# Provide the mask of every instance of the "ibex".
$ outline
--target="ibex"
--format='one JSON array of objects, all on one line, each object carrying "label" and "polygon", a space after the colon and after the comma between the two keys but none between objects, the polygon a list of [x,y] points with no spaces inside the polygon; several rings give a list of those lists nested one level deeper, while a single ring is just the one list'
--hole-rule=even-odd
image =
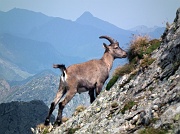
[{"label": "ibex", "polygon": [[[55,68],[60,68],[62,72],[61,79],[60,77],[60,82],[58,91],[54,100],[51,104],[48,115],[45,121],[45,125],[48,125],[50,121],[50,117],[57,104],[59,103],[59,107],[58,114],[56,121],[56,122],[59,126],[62,122],[62,112],[65,106],[73,97],[77,92],[79,93],[87,91],[89,92],[90,100],[91,103],[95,100],[94,89],[97,97],[100,93],[102,89],[103,85],[107,79],[109,75],[110,70],[112,66],[114,59],[119,58],[123,58],[127,57],[127,53],[122,49],[119,46],[119,42],[115,41],[110,37],[106,36],[101,36],[98,38],[103,38],[108,40],[110,43],[110,45],[105,45],[107,44],[103,43],[105,50],[104,54],[102,58],[98,60],[96,59],[85,62],[80,64],[76,64],[72,65],[67,68],[63,65],[57,64],[52,66]],[[60,102],[61,98],[66,94],[65,99]]]}]

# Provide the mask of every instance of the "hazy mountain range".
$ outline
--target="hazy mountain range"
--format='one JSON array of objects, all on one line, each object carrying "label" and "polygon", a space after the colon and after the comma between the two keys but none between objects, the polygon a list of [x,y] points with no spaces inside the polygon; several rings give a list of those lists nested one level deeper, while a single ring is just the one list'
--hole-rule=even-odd
[{"label": "hazy mountain range", "polygon": [[144,25],[140,25],[138,26],[137,26],[133,28],[132,28],[128,30],[134,31],[138,33],[142,33],[148,35],[152,38],[159,38],[162,34],[163,33],[165,28],[164,27],[160,27],[156,26],[150,28]]},{"label": "hazy mountain range", "polygon": [[[67,66],[72,64],[86,61],[93,58],[101,58],[104,52],[102,45],[104,42],[109,43],[105,40],[99,39],[99,36],[103,35],[107,35],[112,37],[119,42],[121,47],[125,49],[128,49],[128,44],[133,34],[144,34],[149,33],[154,38],[159,38],[164,29],[157,27],[151,30],[147,29],[146,27],[136,28],[129,30],[125,30],[98,18],[93,16],[91,13],[87,12],[84,13],[75,21],[68,20],[56,17],[47,16],[41,13],[16,8],[6,12],[0,11],[0,94],[2,95],[0,98],[0,102],[7,102],[19,100],[24,101],[29,101],[35,99],[39,99],[44,101],[48,106],[56,93],[59,82],[57,75],[48,69],[52,69],[52,64],[57,63],[62,63]],[[121,65],[127,62],[125,58],[121,60],[116,60],[115,65]],[[87,100],[82,103],[86,105],[89,100]],[[77,100],[72,102],[73,106]],[[58,69],[57,71],[58,75],[60,72]],[[48,98],[43,97],[48,95]],[[76,98],[81,99],[81,96]],[[82,96],[83,99],[86,96]]]},{"label": "hazy mountain range", "polygon": [[[102,43],[106,40],[100,40],[98,37],[102,35],[108,35],[112,37],[120,42],[121,47],[127,48],[127,44],[130,39],[131,35],[137,32],[121,29],[114,25],[107,22],[94,17],[91,13],[87,12],[83,14],[75,21],[66,20],[61,18],[47,16],[41,13],[30,11],[23,9],[19,9],[15,8],[7,12],[0,12],[0,48],[1,46],[0,56],[1,62],[9,62],[23,71],[33,74],[43,70],[44,69],[49,69],[53,63],[63,63],[68,65],[84,61],[88,59],[96,58],[100,58],[104,51],[102,47]],[[150,32],[157,31],[157,28]],[[25,76],[20,75],[21,78]],[[158,33],[153,33],[155,35]]]}]

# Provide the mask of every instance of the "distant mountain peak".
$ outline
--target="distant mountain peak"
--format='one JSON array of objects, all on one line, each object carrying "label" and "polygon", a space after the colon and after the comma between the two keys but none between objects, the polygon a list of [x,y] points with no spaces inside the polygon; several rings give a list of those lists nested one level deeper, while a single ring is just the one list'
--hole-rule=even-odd
[{"label": "distant mountain peak", "polygon": [[94,17],[90,12],[86,11],[78,18],[77,19],[76,21],[83,19],[83,20],[86,19],[93,18]]},{"label": "distant mountain peak", "polygon": [[[8,11],[6,12],[16,12],[14,11],[18,12],[16,11],[22,11],[20,12],[25,11],[29,11],[30,13],[30,10],[18,8],[14,7],[16,8],[11,9]],[[31,12],[32,12],[32,11],[31,10]]]},{"label": "distant mountain peak", "polygon": [[89,16],[93,17],[93,16],[89,11],[85,11],[82,15]]}]

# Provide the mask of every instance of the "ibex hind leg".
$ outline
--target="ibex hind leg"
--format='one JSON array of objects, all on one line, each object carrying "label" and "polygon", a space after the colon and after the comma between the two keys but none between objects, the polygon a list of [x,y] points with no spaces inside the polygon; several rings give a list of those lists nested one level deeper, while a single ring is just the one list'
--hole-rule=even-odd
[{"label": "ibex hind leg", "polygon": [[52,113],[54,110],[56,106],[59,102],[66,92],[66,90],[62,89],[60,91],[59,89],[56,95],[56,96],[51,104],[48,115],[45,120],[45,124],[44,122],[45,125],[49,125],[50,121],[50,116],[51,118]]},{"label": "ibex hind leg", "polygon": [[65,106],[74,96],[76,94],[76,90],[68,90],[65,97],[63,101],[59,103],[59,107],[57,119],[56,120],[56,125],[57,123],[59,127],[60,126],[62,122],[62,113]]}]

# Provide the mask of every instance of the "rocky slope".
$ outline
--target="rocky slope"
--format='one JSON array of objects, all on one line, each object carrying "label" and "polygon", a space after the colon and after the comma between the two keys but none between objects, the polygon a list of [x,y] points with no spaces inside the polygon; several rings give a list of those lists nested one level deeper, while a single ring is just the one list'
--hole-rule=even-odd
[{"label": "rocky slope", "polygon": [[101,93],[92,105],[85,110],[79,114],[70,118],[67,122],[56,128],[52,130],[51,134],[72,133],[80,134],[103,133],[107,134],[132,133],[136,133],[138,134],[151,132],[152,133],[180,133],[180,66],[179,68],[180,62],[180,7],[177,11],[176,17],[173,23],[168,27],[166,29],[162,37],[162,42],[160,47],[152,53],[152,57],[156,59],[153,63],[142,71],[138,67],[137,69],[138,73],[134,77],[130,74],[125,75],[120,78],[112,88],[108,91],[104,90]]}]

